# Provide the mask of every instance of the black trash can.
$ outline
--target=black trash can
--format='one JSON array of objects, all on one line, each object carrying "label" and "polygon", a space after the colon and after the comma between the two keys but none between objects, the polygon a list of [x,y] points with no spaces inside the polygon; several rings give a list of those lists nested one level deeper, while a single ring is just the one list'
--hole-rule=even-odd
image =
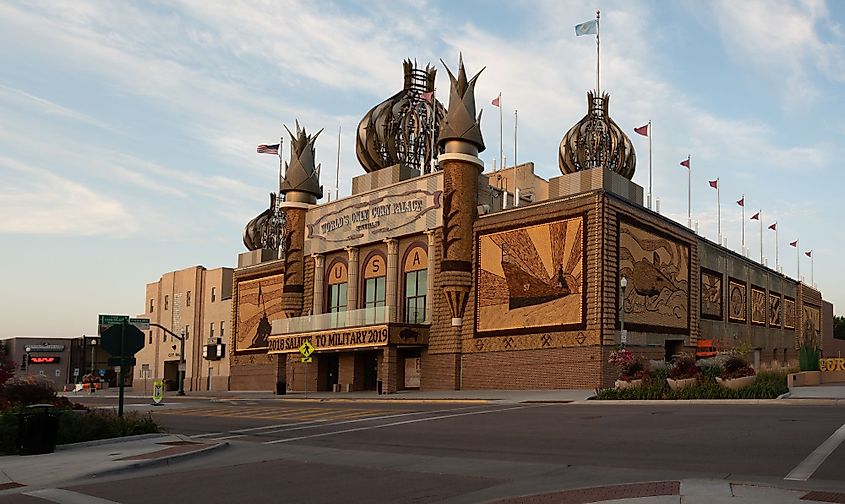
[{"label": "black trash can", "polygon": [[276,395],[285,395],[286,393],[286,383],[282,381],[278,381],[276,384]]},{"label": "black trash can", "polygon": [[58,414],[50,404],[37,404],[28,406],[24,412],[18,414],[18,451],[20,455],[29,455],[53,453],[55,449],[58,429]]}]

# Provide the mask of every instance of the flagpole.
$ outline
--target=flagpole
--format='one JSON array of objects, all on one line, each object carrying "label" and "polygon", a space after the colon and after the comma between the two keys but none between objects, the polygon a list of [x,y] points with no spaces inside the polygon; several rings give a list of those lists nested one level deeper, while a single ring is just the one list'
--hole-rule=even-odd
[{"label": "flagpole", "polygon": [[779,271],[779,261],[778,248],[779,250],[778,241],[778,236],[777,221],[775,222],[776,242],[776,266],[775,271]]},{"label": "flagpole", "polygon": [[283,176],[283,137],[280,137],[279,148],[278,146],[279,166],[278,194],[280,198],[282,196],[281,189],[282,182]]},{"label": "flagpole", "polygon": [[517,145],[518,111],[519,110],[515,109],[514,115],[514,169],[513,167],[514,175],[514,192],[513,196],[514,206],[515,207],[519,206],[518,195],[517,174],[518,156]]},{"label": "flagpole", "polygon": [[763,262],[763,225],[762,210],[761,210],[757,213],[759,213],[760,229],[760,263],[762,266]]},{"label": "flagpole", "polygon": [[800,283],[800,246],[799,239],[796,239],[795,243],[797,263],[797,278],[796,278]]},{"label": "flagpole", "polygon": [[501,99],[501,91],[498,97],[498,104],[500,120],[500,158],[499,156],[500,169],[504,169],[503,144],[503,111]]},{"label": "flagpole", "polygon": [[811,256],[810,254],[811,262],[811,285],[814,289],[815,288],[814,279],[814,258],[812,254],[812,249],[811,251]]},{"label": "flagpole", "polygon": [[652,208],[653,195],[652,182],[652,133],[653,135],[652,126],[652,122],[653,121],[649,120],[648,125],[649,149],[649,187],[648,206],[651,211]]},{"label": "flagpole", "polygon": [[429,168],[429,173],[433,173],[435,170],[437,156],[436,149],[435,135],[437,109],[436,104],[437,104],[436,97],[436,88],[434,85],[432,88],[432,100],[431,104],[432,108],[431,137],[431,160]]},{"label": "flagpole", "polygon": [[746,255],[745,250],[745,223],[744,200],[744,194],[742,194],[741,200],[743,204],[742,205],[742,254],[745,258]]},{"label": "flagpole", "polygon": [[600,12],[598,9],[596,12],[596,34],[597,56],[597,65],[596,88],[597,94],[599,98],[601,97],[600,86],[600,21]]},{"label": "flagpole", "polygon": [[688,171],[688,228],[692,228],[691,213],[691,155],[688,155],[687,165]]},{"label": "flagpole", "polygon": [[339,172],[340,164],[341,142],[341,135],[342,127],[343,126],[339,125],[338,132],[337,156],[336,171],[335,197],[336,202],[339,198]]},{"label": "flagpole", "polygon": [[718,176],[716,180],[717,196],[717,226],[718,240],[720,247],[722,244],[721,226],[720,209],[720,188],[719,179]]}]

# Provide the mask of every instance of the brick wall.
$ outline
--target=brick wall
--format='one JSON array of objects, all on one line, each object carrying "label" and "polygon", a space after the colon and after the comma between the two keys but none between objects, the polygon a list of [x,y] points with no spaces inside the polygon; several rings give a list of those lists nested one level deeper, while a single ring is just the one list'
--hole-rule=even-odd
[{"label": "brick wall", "polygon": [[462,369],[462,389],[545,389],[594,388],[600,380],[601,366],[601,349],[597,346],[589,347],[544,349],[518,351],[488,352],[463,355]]}]

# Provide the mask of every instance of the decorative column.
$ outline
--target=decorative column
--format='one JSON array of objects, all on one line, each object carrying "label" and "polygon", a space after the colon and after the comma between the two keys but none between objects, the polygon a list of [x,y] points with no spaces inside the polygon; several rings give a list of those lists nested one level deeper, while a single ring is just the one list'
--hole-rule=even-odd
[{"label": "decorative column", "polygon": [[477,203],[478,178],[483,169],[483,162],[477,157],[485,148],[480,128],[480,116],[475,115],[474,85],[480,73],[468,80],[462,59],[459,65],[457,78],[446,68],[450,78],[451,86],[448,112],[439,135],[439,144],[444,153],[438,157],[444,177],[443,238],[441,257],[440,283],[449,305],[452,316],[451,326],[461,327],[472,281],[472,249],[473,223],[477,217]]},{"label": "decorative column", "polygon": [[426,230],[425,233],[427,237],[427,249],[426,251],[428,259],[427,272],[426,309],[425,323],[431,323],[433,310],[434,282],[435,274],[435,262],[433,256],[435,249],[435,234],[434,230]]},{"label": "decorative column", "polygon": [[325,254],[311,254],[314,261],[315,267],[314,271],[312,313],[314,315],[318,315],[322,313],[324,292],[323,288],[325,279]]},{"label": "decorative column", "polygon": [[[359,267],[358,263],[359,257],[359,249],[356,247],[346,247],[345,249],[348,255],[348,272],[347,295],[347,311],[356,310],[358,309],[358,275]],[[346,319],[350,325],[357,325],[357,323],[350,319]]]},{"label": "decorative column", "polygon": [[285,266],[281,305],[286,318],[292,318],[301,316],[303,308],[304,286],[304,258],[303,253],[304,247],[305,217],[308,207],[305,203],[285,201],[281,205],[285,213],[285,257],[284,262]]},{"label": "decorative column", "polygon": [[402,297],[397,295],[398,279],[398,240],[389,238],[384,240],[387,245],[387,274],[385,284],[386,292],[387,322],[397,322],[398,311],[397,301]]}]

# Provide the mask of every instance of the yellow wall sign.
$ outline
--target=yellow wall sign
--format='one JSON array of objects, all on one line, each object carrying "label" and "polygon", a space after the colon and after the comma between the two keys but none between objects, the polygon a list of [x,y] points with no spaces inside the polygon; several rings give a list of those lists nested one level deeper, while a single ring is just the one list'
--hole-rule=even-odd
[{"label": "yellow wall sign", "polygon": [[385,325],[354,328],[294,335],[270,336],[268,353],[293,353],[298,351],[305,355],[300,349],[307,341],[313,347],[312,351],[362,348],[384,346],[388,345],[388,327]]},{"label": "yellow wall sign", "polygon": [[819,371],[845,371],[845,358],[824,358],[819,360]]}]

